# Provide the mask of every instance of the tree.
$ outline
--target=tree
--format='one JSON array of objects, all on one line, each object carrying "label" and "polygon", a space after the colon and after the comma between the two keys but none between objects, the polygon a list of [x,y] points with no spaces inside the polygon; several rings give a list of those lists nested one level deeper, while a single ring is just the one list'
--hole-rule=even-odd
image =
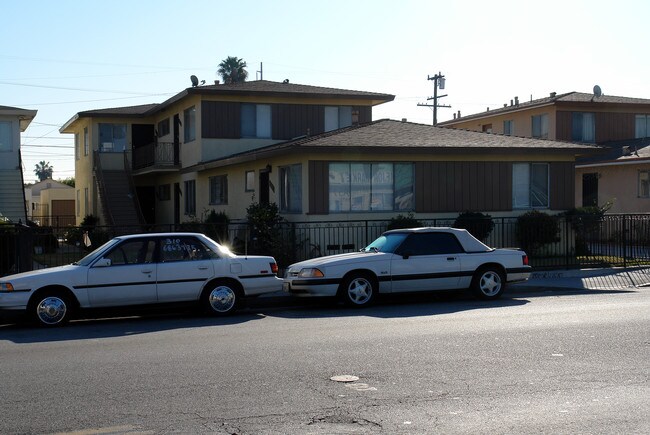
[{"label": "tree", "polygon": [[75,187],[75,178],[73,177],[68,177],[68,178],[56,180],[58,181],[69,186],[74,187]]},{"label": "tree", "polygon": [[232,56],[229,56],[220,63],[217,72],[222,78],[224,83],[229,84],[247,81],[248,73],[245,69],[247,65],[243,59]]},{"label": "tree", "polygon": [[51,178],[53,173],[53,168],[49,162],[42,161],[35,165],[34,173],[38,178],[40,182],[46,179]]}]

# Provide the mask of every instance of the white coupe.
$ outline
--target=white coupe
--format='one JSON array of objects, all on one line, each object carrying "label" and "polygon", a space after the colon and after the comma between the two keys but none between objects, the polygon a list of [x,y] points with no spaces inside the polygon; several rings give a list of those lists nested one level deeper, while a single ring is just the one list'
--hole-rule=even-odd
[{"label": "white coupe", "polygon": [[349,305],[358,307],[369,305],[379,293],[410,292],[472,288],[481,299],[496,299],[501,295],[507,283],[528,280],[531,270],[526,253],[517,249],[493,249],[480,242],[464,229],[446,228],[418,228],[388,231],[359,252],[321,257],[293,264],[286,271],[283,287],[286,292],[296,296],[337,296]]},{"label": "white coupe", "polygon": [[30,318],[43,326],[56,326],[65,323],[80,309],[188,302],[200,304],[209,314],[222,315],[235,311],[245,297],[280,291],[283,281],[277,277],[278,266],[272,256],[237,256],[221,245],[202,234],[194,233],[160,233],[122,236],[112,239],[74,264],[17,274],[0,278],[0,310],[10,312],[26,312]]}]

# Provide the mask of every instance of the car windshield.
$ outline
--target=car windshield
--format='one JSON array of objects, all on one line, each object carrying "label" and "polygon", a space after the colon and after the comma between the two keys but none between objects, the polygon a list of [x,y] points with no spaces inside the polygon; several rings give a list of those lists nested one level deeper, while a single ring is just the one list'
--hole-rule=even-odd
[{"label": "car windshield", "polygon": [[220,257],[229,257],[231,258],[236,256],[227,246],[219,244],[210,238],[205,236],[204,241],[210,248],[212,250],[216,253],[218,253]]},{"label": "car windshield", "polygon": [[391,233],[383,235],[378,238],[365,248],[361,251],[368,252],[373,252],[394,253],[397,248],[404,240],[408,234],[404,233]]},{"label": "car windshield", "polygon": [[103,253],[105,249],[110,247],[114,245],[120,241],[120,239],[116,238],[110,240],[99,247],[78,261],[71,264],[81,266],[87,266],[91,263],[98,257],[100,253]]}]

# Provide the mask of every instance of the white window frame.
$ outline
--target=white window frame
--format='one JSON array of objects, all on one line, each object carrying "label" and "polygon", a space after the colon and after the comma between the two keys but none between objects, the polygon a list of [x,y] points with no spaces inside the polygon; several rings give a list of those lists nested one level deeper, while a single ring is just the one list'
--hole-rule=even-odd
[{"label": "white window frame", "polygon": [[184,110],[183,115],[184,139],[184,143],[187,143],[196,140],[196,106],[192,106]]},{"label": "white window frame", "polygon": [[[595,117],[594,113],[588,112],[572,112],[572,116],[571,135],[572,140],[578,142],[591,143],[595,143]],[[580,125],[576,126],[579,127],[580,131],[579,137],[574,135],[574,128],[578,117],[580,117]]]},{"label": "white window frame", "polygon": [[[543,162],[521,162],[519,163],[513,163],[512,172],[512,209],[546,209],[550,208],[550,164]],[[533,168],[536,167],[546,166],[546,178],[545,189],[546,203],[533,205],[533,198],[534,194],[533,189],[533,177],[534,173]]]},{"label": "white window frame", "polygon": [[[242,138],[257,138],[268,139],[272,138],[272,114],[271,105],[263,104],[255,104],[243,103],[241,111],[241,134]],[[245,131],[244,125],[254,128],[254,131]],[[253,119],[249,119],[249,115],[253,117]]]},{"label": "white window frame", "polygon": [[[548,118],[548,114],[544,113],[546,114],[534,115],[531,118],[531,137],[536,138],[543,139],[547,139],[549,133]],[[535,135],[535,120],[539,118],[540,127],[540,131],[538,135]]]},{"label": "white window frame", "polygon": [[279,167],[280,203],[280,211],[283,213],[302,213],[302,164],[293,164]]},{"label": "white window frame", "polygon": [[227,175],[219,175],[215,176],[209,177],[209,201],[210,205],[228,205],[228,184]]},{"label": "white window frame", "polygon": [[255,190],[255,170],[245,171],[245,191],[247,192],[251,192]]},{"label": "white window frame", "polygon": [[348,127],[352,125],[352,106],[325,106],[324,111],[324,131],[327,132],[336,130],[342,128]]}]

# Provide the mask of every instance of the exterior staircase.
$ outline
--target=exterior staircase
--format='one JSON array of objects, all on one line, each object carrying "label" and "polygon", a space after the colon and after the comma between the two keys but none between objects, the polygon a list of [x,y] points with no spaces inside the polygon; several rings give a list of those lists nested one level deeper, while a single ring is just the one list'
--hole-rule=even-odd
[{"label": "exterior staircase", "polygon": [[3,217],[8,219],[15,223],[19,222],[26,224],[26,216],[24,190],[22,179],[22,175],[20,170],[13,169],[11,170],[0,170],[0,213]]},{"label": "exterior staircase", "polygon": [[145,223],[140,207],[128,160],[125,153],[124,158],[124,170],[103,170],[101,164],[101,157],[96,152],[95,157],[95,177],[97,182],[100,199],[102,205],[104,222],[108,225],[123,227],[137,226]]}]

